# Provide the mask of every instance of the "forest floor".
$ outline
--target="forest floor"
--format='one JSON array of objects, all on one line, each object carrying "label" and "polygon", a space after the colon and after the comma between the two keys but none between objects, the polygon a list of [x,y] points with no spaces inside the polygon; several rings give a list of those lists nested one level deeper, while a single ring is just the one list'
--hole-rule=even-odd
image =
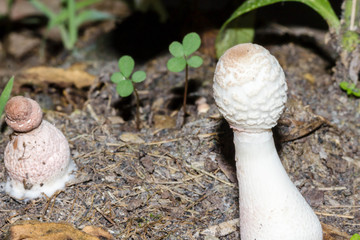
[{"label": "forest floor", "polygon": [[[5,61],[0,70],[3,87],[11,75],[15,74],[14,95],[21,94],[36,99],[44,109],[44,118],[60,129],[69,141],[72,157],[78,168],[75,179],[63,190],[50,197],[25,202],[17,201],[4,193],[0,193],[0,238],[4,237],[12,223],[22,220],[39,220],[43,222],[67,222],[79,229],[89,225],[101,227],[108,231],[117,239],[239,239],[239,226],[235,225],[239,216],[238,205],[238,191],[235,172],[232,132],[216,108],[212,95],[212,83],[216,60],[204,47],[197,54],[203,57],[204,63],[200,68],[189,70],[190,86],[188,98],[188,115],[183,127],[177,126],[179,111],[181,107],[185,73],[170,73],[165,66],[170,54],[164,51],[144,61],[137,62],[136,69],[146,70],[147,78],[143,83],[137,85],[141,102],[141,127],[138,132],[135,123],[135,97],[120,98],[110,78],[112,73],[118,71],[117,62],[119,56],[104,37],[71,54],[64,55],[46,65],[58,68],[74,69],[91,74],[84,77],[89,82],[76,88],[78,79],[70,74],[70,84],[41,79],[42,70],[37,69],[37,75],[31,75],[27,70],[33,68],[36,55],[26,57],[25,61],[13,60]],[[288,38],[280,43],[270,43],[262,40],[267,37],[266,33],[255,41],[271,51],[285,71],[288,87],[288,100],[285,111],[274,130],[280,159],[290,178],[309,203],[325,227],[330,229],[333,239],[349,239],[349,235],[360,232],[360,101],[345,94],[332,77],[332,62],[317,48],[297,36]],[[2,120],[2,131],[0,144],[1,159],[11,131]],[[232,227],[225,233],[209,234],[209,227],[218,225],[227,221]],[[210,108],[204,112],[199,111],[198,99],[206,100]],[[0,182],[6,182],[6,172],[4,164],[0,164]]]}]

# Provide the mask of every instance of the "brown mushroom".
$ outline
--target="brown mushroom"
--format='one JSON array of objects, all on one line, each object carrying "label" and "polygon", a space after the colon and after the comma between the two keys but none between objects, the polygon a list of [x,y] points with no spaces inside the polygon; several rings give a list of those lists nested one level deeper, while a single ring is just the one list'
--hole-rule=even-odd
[{"label": "brown mushroom", "polygon": [[47,121],[42,119],[42,114],[40,106],[34,100],[20,96],[17,96],[10,99],[5,107],[5,119],[7,123],[14,131],[10,141],[6,147],[4,155],[5,166],[8,174],[8,178],[5,189],[8,194],[17,199],[33,199],[39,197],[43,194],[49,196],[53,195],[56,191],[64,188],[66,182],[73,178],[73,173],[76,168],[75,164],[70,157],[70,151],[68,143],[64,135],[53,125]]}]

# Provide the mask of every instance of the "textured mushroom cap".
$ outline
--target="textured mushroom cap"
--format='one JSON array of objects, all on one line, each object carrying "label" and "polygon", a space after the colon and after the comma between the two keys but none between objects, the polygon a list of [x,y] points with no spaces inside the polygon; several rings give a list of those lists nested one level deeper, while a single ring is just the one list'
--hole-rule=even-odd
[{"label": "textured mushroom cap", "polygon": [[[9,177],[10,186],[8,192],[14,197],[19,198],[25,197],[30,198],[41,196],[41,192],[49,193],[53,193],[61,188],[65,187],[65,182],[57,185],[56,189],[45,189],[49,186],[54,186],[54,182],[58,179],[64,178],[64,175],[69,174],[69,165],[73,163],[70,159],[70,151],[68,143],[65,137],[55,126],[44,120],[39,127],[28,133],[16,133],[6,147],[4,157],[5,166]],[[29,196],[26,191],[34,191],[35,188],[37,193]],[[18,189],[21,185],[23,193]],[[17,194],[11,194],[12,190]]]},{"label": "textured mushroom cap", "polygon": [[283,110],[287,98],[286,93],[287,87],[283,71],[277,60],[263,47],[255,44],[247,43],[237,45],[227,50],[219,60],[216,67],[213,88],[215,101],[220,111],[231,127],[242,130],[254,131],[259,130],[270,129],[275,126]]},{"label": "textured mushroom cap", "polygon": [[30,131],[39,126],[42,120],[42,111],[38,103],[32,99],[21,96],[15,96],[10,99],[7,103],[5,107],[5,115],[6,113],[5,119],[6,123],[16,132],[26,132]]}]

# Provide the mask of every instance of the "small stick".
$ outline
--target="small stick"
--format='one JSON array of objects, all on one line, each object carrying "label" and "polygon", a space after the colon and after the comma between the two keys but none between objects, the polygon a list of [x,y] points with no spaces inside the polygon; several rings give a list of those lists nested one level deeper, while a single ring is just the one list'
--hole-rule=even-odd
[{"label": "small stick", "polygon": [[351,215],[335,214],[330,213],[318,212],[316,211],[315,213],[318,215],[325,216],[334,217],[345,218],[350,219],[354,219],[355,217]]}]

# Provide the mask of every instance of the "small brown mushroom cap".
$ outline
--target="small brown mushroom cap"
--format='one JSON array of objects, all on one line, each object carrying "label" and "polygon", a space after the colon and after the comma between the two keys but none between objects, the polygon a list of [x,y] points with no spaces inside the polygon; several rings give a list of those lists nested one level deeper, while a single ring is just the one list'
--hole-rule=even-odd
[{"label": "small brown mushroom cap", "polygon": [[15,96],[10,99],[7,103],[5,107],[5,120],[8,125],[16,132],[28,132],[39,126],[42,120],[42,111],[38,103],[32,99],[21,96]]}]

